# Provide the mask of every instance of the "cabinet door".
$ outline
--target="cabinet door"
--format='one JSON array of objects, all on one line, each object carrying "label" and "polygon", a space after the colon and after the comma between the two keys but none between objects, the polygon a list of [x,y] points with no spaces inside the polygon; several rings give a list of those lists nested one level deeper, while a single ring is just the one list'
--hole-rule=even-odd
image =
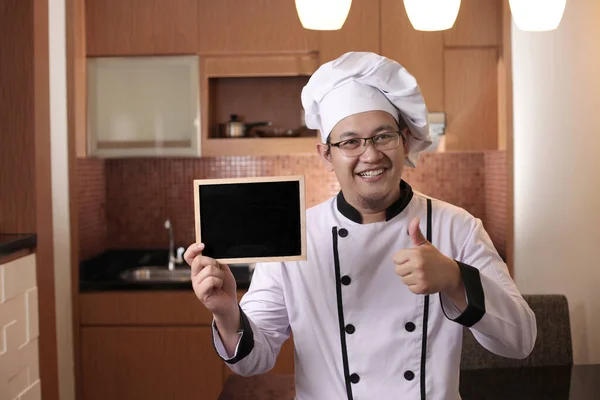
[{"label": "cabinet door", "polygon": [[211,331],[209,327],[83,327],[81,331],[81,341],[82,391],[84,400],[120,400],[174,399],[215,400],[223,387],[222,362],[216,354],[212,345]]},{"label": "cabinet door", "polygon": [[447,49],[445,55],[446,63],[445,100],[447,117],[446,140],[446,149],[450,151],[480,151],[497,149],[498,113],[498,92],[497,71],[498,53],[497,48],[473,48]]},{"label": "cabinet door", "polygon": [[346,21],[341,29],[337,31],[323,31],[319,33],[319,43],[320,61],[323,63],[330,61],[349,51],[368,51],[378,53],[380,52],[380,5],[379,1],[367,0],[353,0],[349,14]]},{"label": "cabinet door", "polygon": [[452,29],[444,31],[444,43],[446,47],[467,46],[499,46],[502,42],[502,33],[501,29],[502,15],[502,2],[498,0],[462,0],[459,13],[456,21]]},{"label": "cabinet door", "polygon": [[428,108],[430,112],[444,111],[444,66],[443,62],[444,54],[443,32],[426,32],[418,31],[413,28],[407,15],[402,1],[394,0],[381,0],[381,50],[383,55],[399,62],[416,78],[420,86]]},{"label": "cabinet door", "polygon": [[87,55],[126,55],[179,54],[183,53],[192,54],[197,52],[197,0],[86,0],[86,19]]},{"label": "cabinet door", "polygon": [[197,56],[190,56],[116,57],[88,58],[88,115],[88,143],[90,155],[96,157],[159,156],[195,156],[200,154],[199,122],[200,116],[198,97],[199,91],[198,60]]},{"label": "cabinet door", "polygon": [[318,32],[304,29],[301,24],[293,0],[199,0],[198,7],[199,52],[204,53],[259,52],[316,51],[318,47]]}]

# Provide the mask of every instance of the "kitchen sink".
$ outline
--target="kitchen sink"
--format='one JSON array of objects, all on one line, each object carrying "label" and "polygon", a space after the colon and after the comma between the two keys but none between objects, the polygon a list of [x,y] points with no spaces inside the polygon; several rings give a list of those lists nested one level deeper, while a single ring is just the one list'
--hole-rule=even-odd
[{"label": "kitchen sink", "polygon": [[144,266],[130,269],[123,271],[120,275],[121,279],[128,281],[139,282],[184,282],[191,281],[191,272],[189,267],[180,267],[170,271],[166,266]]}]

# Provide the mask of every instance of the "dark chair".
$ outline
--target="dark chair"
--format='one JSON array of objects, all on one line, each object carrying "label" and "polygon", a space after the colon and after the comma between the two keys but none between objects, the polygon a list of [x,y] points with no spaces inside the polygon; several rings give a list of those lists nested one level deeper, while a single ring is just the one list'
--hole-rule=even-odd
[{"label": "dark chair", "polygon": [[478,343],[468,328],[463,329],[463,343],[461,363],[461,370],[466,370],[490,368],[503,368],[527,366],[549,366],[572,365],[573,361],[569,311],[567,298],[563,295],[522,295],[536,315],[537,329],[538,333],[535,346],[531,354],[523,360],[506,358],[491,353]]}]

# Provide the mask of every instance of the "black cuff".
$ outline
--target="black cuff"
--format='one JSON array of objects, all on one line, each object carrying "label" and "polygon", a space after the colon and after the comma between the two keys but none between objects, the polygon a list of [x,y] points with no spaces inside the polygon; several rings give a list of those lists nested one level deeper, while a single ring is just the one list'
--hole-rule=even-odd
[{"label": "black cuff", "polygon": [[[237,349],[237,353],[234,358],[228,359],[224,359],[217,353],[226,363],[230,364],[234,364],[238,362],[243,359],[250,354],[254,347],[254,337],[252,329],[247,317],[239,305],[241,329],[242,333]],[[213,346],[214,348],[214,341]]]},{"label": "black cuff", "polygon": [[480,276],[480,273],[478,269],[469,265],[457,261],[460,271],[462,280],[465,288],[467,300],[467,307],[457,318],[453,319],[449,318],[444,309],[440,294],[440,300],[442,307],[442,309],[447,318],[464,326],[471,327],[483,317],[486,311],[485,308],[485,298]]}]

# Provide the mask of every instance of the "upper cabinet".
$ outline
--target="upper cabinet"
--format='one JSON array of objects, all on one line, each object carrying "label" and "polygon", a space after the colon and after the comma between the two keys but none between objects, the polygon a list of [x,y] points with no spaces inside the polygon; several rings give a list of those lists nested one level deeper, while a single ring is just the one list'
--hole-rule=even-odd
[{"label": "upper cabinet", "polygon": [[379,1],[367,0],[353,0],[349,14],[341,30],[335,31],[325,31],[319,32],[319,42],[320,62],[322,63],[330,61],[349,51],[368,51],[380,53],[380,5]]},{"label": "upper cabinet", "polygon": [[502,3],[498,0],[462,0],[459,14],[453,28],[444,32],[444,43],[446,47],[467,46],[497,46],[501,45]]},{"label": "upper cabinet", "polygon": [[133,57],[112,57],[88,58],[87,114],[88,118],[88,151],[91,156],[106,157],[151,156],[196,156],[200,154],[199,131],[200,122],[199,97],[198,56],[189,56]]},{"label": "upper cabinet", "polygon": [[[93,56],[142,55],[167,54],[197,54],[198,40],[198,4],[196,0],[85,0],[87,55]],[[222,1],[212,1],[216,8]]]},{"label": "upper cabinet", "polygon": [[314,51],[318,50],[318,32],[304,29],[301,24],[293,0],[198,0],[197,12],[199,45],[197,50],[201,53],[260,52],[293,52]]},{"label": "upper cabinet", "polygon": [[443,91],[444,81],[444,45],[442,32],[423,32],[414,30],[409,20],[402,2],[397,0],[381,0],[381,49],[382,55],[395,60],[404,66],[418,81],[428,107],[430,111],[444,111],[444,95]]}]

